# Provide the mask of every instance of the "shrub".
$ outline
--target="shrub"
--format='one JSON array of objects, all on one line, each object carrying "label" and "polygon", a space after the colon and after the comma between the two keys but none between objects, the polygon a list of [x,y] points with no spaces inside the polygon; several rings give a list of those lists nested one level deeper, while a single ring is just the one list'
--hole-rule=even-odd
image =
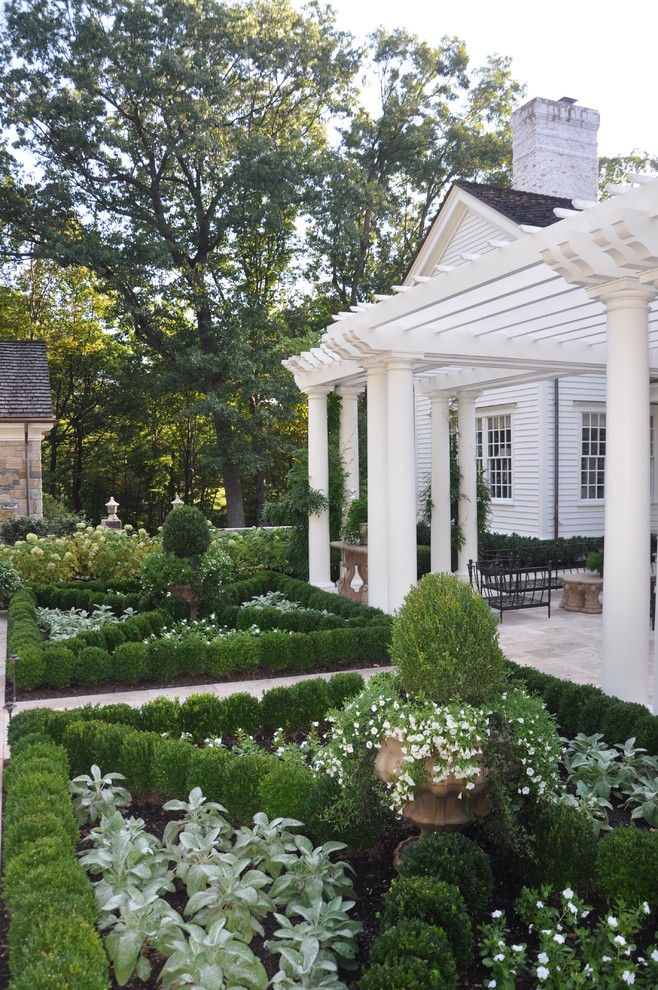
[{"label": "shrub", "polygon": [[9,723],[8,730],[8,741],[11,749],[24,737],[33,733],[41,733],[46,731],[45,727],[49,718],[52,714],[50,709],[46,707],[39,707],[31,709],[26,709],[16,714]]},{"label": "shrub", "polygon": [[330,707],[335,708],[343,707],[346,701],[356,696],[363,690],[365,682],[361,674],[354,672],[341,672],[333,675],[327,683]]},{"label": "shrub", "polygon": [[384,900],[384,924],[386,928],[395,926],[405,919],[417,919],[443,929],[447,936],[459,971],[465,971],[471,963],[473,954],[473,940],[471,924],[464,900],[457,888],[434,877],[395,878]]},{"label": "shrub", "polygon": [[493,889],[493,878],[488,857],[472,840],[458,832],[450,833],[436,832],[407,847],[400,863],[399,876],[404,877],[433,876],[457,887],[464,899],[469,915],[474,919],[479,918],[487,908]]},{"label": "shrub", "polygon": [[198,508],[191,506],[182,506],[168,513],[162,528],[162,547],[165,552],[174,554],[180,558],[188,558],[202,555],[208,548],[210,541],[210,535],[208,523],[205,516]]},{"label": "shrub", "polygon": [[208,748],[203,750],[193,749],[188,761],[184,793],[188,793],[195,787],[200,787],[207,800],[224,804],[225,783],[228,767],[232,759],[231,755],[227,750],[218,748]]},{"label": "shrub", "polygon": [[92,685],[105,682],[111,680],[112,666],[112,660],[108,651],[99,647],[88,646],[79,650],[74,659],[71,670],[71,683],[75,684]]},{"label": "shrub", "polygon": [[457,985],[454,958],[451,953],[430,966],[427,961],[408,955],[398,960],[389,959],[388,962],[370,965],[356,985],[357,990],[453,990]]},{"label": "shrub", "polygon": [[[124,775],[126,788],[133,794],[138,795],[142,794],[150,788],[152,777],[152,760],[161,738],[155,733],[125,728],[119,752],[116,756],[113,765],[116,770]],[[111,764],[105,763],[106,768]]]},{"label": "shrub", "polygon": [[12,982],[12,990],[51,990],[55,987],[75,986],[76,990],[108,990],[110,985],[107,956],[93,922],[75,913],[62,916],[58,912],[57,916],[51,917],[39,924],[28,941],[25,952],[26,964]]},{"label": "shrub", "polygon": [[603,836],[600,841],[596,874],[596,884],[601,893],[615,900],[623,900],[632,905],[639,904],[645,901],[655,910],[658,903],[658,833],[629,827],[614,829]]},{"label": "shrub", "polygon": [[12,822],[5,822],[3,831],[2,844],[3,863],[6,869],[13,857],[30,850],[37,840],[47,838],[54,838],[58,844],[73,851],[79,838],[77,830],[74,837],[67,829],[55,810],[51,811],[46,809],[39,813],[25,814],[20,818]]},{"label": "shrub", "polygon": [[220,735],[216,728],[221,724],[222,702],[216,695],[208,692],[189,696],[180,707],[180,713],[183,731],[189,733],[198,742],[210,737]]},{"label": "shrub", "polygon": [[527,805],[522,812],[522,821],[533,840],[532,859],[526,858],[522,866],[525,884],[534,886],[548,884],[559,889],[569,884],[579,891],[587,890],[593,879],[597,856],[597,843],[589,818],[572,807],[539,799]]},{"label": "shrub", "polygon": [[221,736],[228,735],[235,735],[239,729],[250,734],[256,732],[261,725],[261,705],[257,698],[246,692],[236,692],[222,700],[216,733]]},{"label": "shrub", "polygon": [[427,574],[407,595],[393,622],[391,657],[397,667],[403,687],[410,694],[425,694],[438,704],[445,704],[458,698],[476,705],[484,702],[500,689],[504,659],[498,643],[496,617],[485,601],[468,585],[449,574]]},{"label": "shrub", "polygon": [[443,929],[416,919],[402,919],[395,928],[385,929],[372,943],[370,954],[370,964],[387,966],[410,959],[422,960],[427,964],[425,969],[433,974],[436,968],[444,982],[436,985],[443,987],[453,987],[457,985],[457,972],[454,958],[447,935]]},{"label": "shrub", "polygon": [[275,729],[279,728],[290,729],[295,717],[292,709],[290,688],[278,686],[264,692],[260,706],[262,725],[266,728]]},{"label": "shrub", "polygon": [[239,634],[230,638],[217,638],[209,645],[206,657],[206,666],[207,672],[219,678],[228,676],[235,672],[247,672],[258,669],[261,661],[261,652],[262,648],[258,638],[248,634]]},{"label": "shrub", "polygon": [[309,820],[309,810],[315,789],[315,777],[313,772],[300,755],[299,757],[289,757],[274,766],[260,782],[258,792],[260,807],[271,820],[280,817],[297,819],[308,825],[313,825]]},{"label": "shrub", "polygon": [[64,687],[70,683],[71,675],[75,662],[75,657],[71,650],[58,643],[46,642],[43,647],[43,658],[45,666],[43,683],[60,687]]},{"label": "shrub", "polygon": [[255,753],[230,758],[226,766],[222,795],[219,799],[226,808],[230,817],[241,823],[251,823],[253,817],[259,810],[259,785],[273,767],[274,758],[264,753]]},{"label": "shrub", "polygon": [[148,648],[144,643],[126,642],[117,647],[111,657],[112,669],[112,678],[121,683],[134,684],[143,678],[147,665],[146,659]]},{"label": "shrub", "polygon": [[[140,570],[140,578],[143,594],[140,603],[147,606],[157,604],[169,587],[179,584],[192,584],[196,577],[195,572],[189,561],[174,554],[161,550],[151,554],[143,560]],[[183,615],[176,617],[189,617],[189,606],[187,602],[180,601],[180,607]],[[167,599],[168,608],[172,601],[179,603],[178,599]]]},{"label": "shrub", "polygon": [[91,766],[95,764],[106,771],[111,767],[117,771],[117,757],[120,752],[128,727],[120,724],[111,724],[98,720],[85,721],[78,719],[70,722],[63,731],[62,744],[68,753],[72,776],[88,773]]},{"label": "shrub", "polygon": [[330,707],[330,697],[327,682],[320,677],[301,681],[291,688],[291,699],[294,716],[291,720],[291,728],[303,728],[310,727],[313,722],[319,722],[324,720],[326,713]]},{"label": "shrub", "polygon": [[14,566],[7,560],[0,556],[0,605],[7,601],[14,593],[18,591],[22,584],[21,576]]},{"label": "shrub", "polygon": [[199,751],[187,742],[179,740],[167,739],[161,739],[154,751],[151,767],[151,787],[156,791],[168,797],[181,799],[186,796],[189,790],[186,786],[189,766],[194,755]]},{"label": "shrub", "polygon": [[140,713],[140,728],[161,734],[168,733],[176,738],[180,735],[181,723],[180,703],[177,697],[172,700],[162,696],[154,699],[141,706]]},{"label": "shrub", "polygon": [[16,666],[16,686],[23,689],[31,689],[43,683],[46,670],[46,665],[42,646],[28,646],[19,651]]}]

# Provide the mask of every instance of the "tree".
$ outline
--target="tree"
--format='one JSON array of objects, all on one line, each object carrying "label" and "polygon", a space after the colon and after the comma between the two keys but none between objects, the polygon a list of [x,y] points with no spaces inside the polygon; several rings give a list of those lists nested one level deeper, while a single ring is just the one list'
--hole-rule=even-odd
[{"label": "tree", "polygon": [[653,156],[646,152],[641,152],[636,150],[629,155],[603,156],[599,158],[599,188],[602,199],[607,197],[606,187],[609,183],[616,184],[622,184],[627,181],[627,177],[632,173],[647,174],[658,174],[658,156]]},{"label": "tree", "polygon": [[344,309],[401,281],[433,218],[437,204],[451,182],[458,177],[501,184],[509,182],[511,158],[510,114],[523,89],[512,79],[509,60],[495,56],[469,77],[465,43],[446,37],[435,49],[401,29],[390,33],[380,29],[369,37],[372,52],[365,79],[378,105],[373,114],[363,105],[341,129],[341,145],[327,151],[322,162],[324,181],[312,224],[312,242],[317,258],[314,274]]},{"label": "tree", "polygon": [[346,107],[347,85],[354,70],[354,55],[342,36],[334,31],[330,14],[313,4],[304,15],[295,12],[286,0],[251,0],[231,4],[213,0],[50,0],[7,0],[1,115],[18,135],[18,146],[35,158],[37,174],[28,190],[0,189],[0,218],[10,218],[39,243],[40,252],[65,264],[77,263],[93,270],[116,295],[133,323],[136,336],[175,373],[179,390],[197,389],[212,417],[231,526],[244,524],[242,474],[261,471],[266,463],[263,408],[275,413],[279,377],[271,372],[281,356],[275,345],[277,296],[289,261],[295,226],[316,160],[325,143],[325,117]]}]

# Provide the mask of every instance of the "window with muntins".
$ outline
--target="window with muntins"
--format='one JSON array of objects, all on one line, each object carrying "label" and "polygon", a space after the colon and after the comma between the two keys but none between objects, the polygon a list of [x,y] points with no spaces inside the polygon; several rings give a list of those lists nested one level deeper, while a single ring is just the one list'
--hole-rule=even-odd
[{"label": "window with muntins", "polygon": [[602,500],[604,496],[604,484],[606,441],[606,417],[604,412],[590,412],[582,414],[581,451],[581,500]]},{"label": "window with muntins", "polygon": [[512,500],[512,438],[511,415],[495,415],[487,417],[481,417],[476,420],[476,454],[478,463],[482,469],[490,489],[492,500]]}]

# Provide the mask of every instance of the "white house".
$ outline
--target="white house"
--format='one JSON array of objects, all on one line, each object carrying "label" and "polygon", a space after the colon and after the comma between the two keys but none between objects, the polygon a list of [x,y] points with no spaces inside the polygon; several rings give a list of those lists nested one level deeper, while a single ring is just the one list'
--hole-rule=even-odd
[{"label": "white house", "polygon": [[[639,175],[604,202],[596,203],[596,113],[567,101],[533,100],[514,114],[515,189],[504,191],[462,182],[453,186],[405,281],[394,294],[338,315],[318,346],[286,362],[309,401],[309,482],[321,492],[328,489],[326,398],[333,389],[342,396],[341,441],[354,486],[356,458],[355,412],[358,393],[367,387],[368,439],[369,601],[391,612],[398,607],[416,576],[415,531],[418,489],[428,473],[432,482],[432,570],[450,568],[449,453],[449,402],[457,405],[464,516],[461,522],[466,539],[457,570],[465,576],[468,558],[477,556],[475,497],[477,457],[484,462],[495,499],[492,528],[544,536],[605,532],[606,586],[603,619],[603,688],[628,700],[646,701],[649,654],[649,590],[647,562],[652,512],[652,381],[658,381],[658,180]],[[311,581],[329,586],[328,514],[310,517],[309,552]]]}]

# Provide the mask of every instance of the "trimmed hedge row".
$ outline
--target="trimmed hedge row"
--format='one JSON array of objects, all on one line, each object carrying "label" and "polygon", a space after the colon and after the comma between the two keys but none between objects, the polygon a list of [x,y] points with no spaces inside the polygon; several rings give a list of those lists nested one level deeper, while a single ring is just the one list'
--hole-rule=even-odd
[{"label": "trimmed hedge row", "polygon": [[8,941],[13,990],[50,990],[54,987],[74,986],[83,990],[109,990],[109,963],[96,928],[97,907],[91,883],[77,860],[75,849],[79,839],[68,788],[69,770],[65,752],[45,736],[32,737],[13,753],[5,780],[7,794],[3,843],[4,881],[2,894],[10,914]]},{"label": "trimmed hedge row", "polygon": [[[39,633],[33,594],[21,591],[11,599],[9,615],[9,653],[17,653],[16,686],[26,689],[72,685],[95,685],[108,681],[132,684],[170,680],[180,674],[206,674],[219,678],[252,671],[307,670],[311,667],[388,658],[391,627],[391,616],[283,576],[266,572],[224,588],[222,604],[214,613],[218,623],[246,629],[255,624],[268,630],[257,636],[247,633],[217,639],[208,644],[191,636],[179,642],[165,637],[143,643],[153,633],[157,634],[167,622],[162,611],[143,613],[116,625],[107,625],[63,641],[43,642]],[[285,612],[274,609],[241,609],[239,604],[269,590],[278,590],[311,611]],[[51,602],[57,600],[52,589]]]},{"label": "trimmed hedge row", "polygon": [[103,706],[91,706],[61,711],[44,708],[27,709],[15,715],[9,726],[9,741],[12,752],[34,733],[44,733],[60,744],[67,727],[74,722],[102,722],[160,734],[167,733],[176,740],[182,733],[188,733],[197,743],[207,738],[235,737],[240,729],[251,734],[262,728],[308,729],[314,721],[324,721],[329,710],[340,707],[363,689],[364,683],[360,673],[344,672],[333,675],[330,679],[314,678],[289,686],[276,687],[266,692],[260,701],[246,692],[237,692],[223,699],[212,693],[192,695],[182,703],[177,699],[157,698],[137,709],[122,703]]},{"label": "trimmed hedge row", "polygon": [[542,539],[511,534],[504,534],[487,532],[480,535],[478,541],[478,552],[480,559],[495,559],[498,555],[507,560],[512,555],[517,566],[543,566],[550,562],[555,566],[566,568],[582,565],[588,553],[602,548],[604,543],[603,537],[575,537],[552,539]]},{"label": "trimmed hedge row", "polygon": [[29,587],[33,593],[38,607],[57,608],[64,610],[74,608],[90,611],[103,604],[109,604],[117,615],[127,607],[137,608],[141,590],[139,581],[134,579],[127,580],[93,581],[75,581],[56,584],[33,584]]},{"label": "trimmed hedge row", "polygon": [[658,716],[653,716],[643,704],[627,702],[605,694],[598,686],[577,684],[506,660],[506,668],[510,678],[523,684],[528,690],[541,696],[549,712],[555,715],[560,733],[572,739],[580,732],[589,735],[600,732],[608,744],[622,744],[631,737],[635,737],[637,745],[646,749],[649,754],[658,756]]}]

